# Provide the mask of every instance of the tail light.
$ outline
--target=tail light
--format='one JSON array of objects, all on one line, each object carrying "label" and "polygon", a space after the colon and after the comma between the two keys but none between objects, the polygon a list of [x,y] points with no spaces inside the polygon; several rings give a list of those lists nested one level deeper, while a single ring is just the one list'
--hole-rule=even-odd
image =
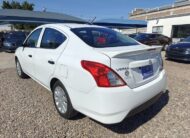
[{"label": "tail light", "polygon": [[84,69],[88,71],[92,75],[96,82],[99,87],[118,87],[126,85],[126,84],[120,76],[110,68],[105,65],[104,65],[100,63],[89,61],[81,61],[81,64]]}]

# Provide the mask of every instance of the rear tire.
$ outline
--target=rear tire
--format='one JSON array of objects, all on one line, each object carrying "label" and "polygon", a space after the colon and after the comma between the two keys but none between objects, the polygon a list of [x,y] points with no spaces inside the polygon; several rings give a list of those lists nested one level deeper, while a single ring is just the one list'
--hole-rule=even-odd
[{"label": "rear tire", "polygon": [[77,111],[75,111],[73,107],[68,94],[65,88],[61,82],[59,81],[55,82],[55,83],[52,90],[53,94],[53,98],[56,109],[61,116],[66,119],[71,119],[77,115]]},{"label": "rear tire", "polygon": [[17,74],[20,78],[25,79],[23,78],[28,78],[28,76],[23,72],[22,68],[18,59],[16,59],[16,66]]}]

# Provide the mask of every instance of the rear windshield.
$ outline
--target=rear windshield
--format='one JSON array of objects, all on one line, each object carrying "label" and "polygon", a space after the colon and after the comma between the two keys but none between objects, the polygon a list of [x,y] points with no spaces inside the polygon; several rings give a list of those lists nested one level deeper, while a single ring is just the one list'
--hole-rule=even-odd
[{"label": "rear windshield", "polygon": [[93,47],[98,48],[112,47],[127,46],[138,45],[138,43],[134,40],[131,38],[113,30],[106,28],[100,28],[90,27],[87,27],[83,28],[75,28],[70,30],[73,32],[87,44]]}]

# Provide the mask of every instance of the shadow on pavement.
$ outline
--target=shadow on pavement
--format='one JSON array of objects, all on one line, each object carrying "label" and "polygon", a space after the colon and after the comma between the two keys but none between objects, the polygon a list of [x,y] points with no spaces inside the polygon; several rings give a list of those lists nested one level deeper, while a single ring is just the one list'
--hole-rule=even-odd
[{"label": "shadow on pavement", "polygon": [[0,47],[0,52],[4,52],[3,48]]},{"label": "shadow on pavement", "polygon": [[86,116],[81,113],[77,113],[77,115],[73,118],[72,119],[73,121],[82,119],[86,117]]},{"label": "shadow on pavement", "polygon": [[125,134],[130,133],[136,130],[136,129],[150,120],[159,113],[162,109],[164,107],[168,104],[169,98],[169,91],[168,91],[162,95],[155,104],[154,104],[145,110],[139,113],[134,116],[127,118],[122,122],[118,124],[112,125],[106,125],[100,124],[107,128],[116,133],[121,134]]}]

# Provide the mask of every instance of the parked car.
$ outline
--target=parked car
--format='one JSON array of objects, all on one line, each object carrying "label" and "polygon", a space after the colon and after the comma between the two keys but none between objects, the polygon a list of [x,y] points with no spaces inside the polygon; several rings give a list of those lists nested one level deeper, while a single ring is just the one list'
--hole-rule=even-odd
[{"label": "parked car", "polygon": [[56,109],[60,115],[67,119],[74,117],[78,111],[104,124],[112,124],[121,122],[126,117],[140,110],[141,105],[147,106],[155,102],[158,97],[166,90],[166,75],[163,66],[160,47],[150,47],[143,45],[120,33],[110,29],[94,25],[70,24],[49,24],[38,27],[34,30],[25,41],[22,47],[18,48],[15,55],[16,67],[18,76],[22,78],[29,76],[53,93],[53,97]]},{"label": "parked car", "polygon": [[176,44],[171,45],[167,48],[166,52],[166,56],[168,59],[172,59],[186,61],[190,61],[190,37],[186,37],[188,38],[184,39],[178,43]]},{"label": "parked car", "polygon": [[139,33],[135,33],[127,35],[132,38],[135,38],[138,34]]},{"label": "parked car", "polygon": [[22,45],[26,37],[26,33],[24,32],[19,31],[17,32],[10,32],[5,34],[3,43],[3,47],[6,51],[13,52],[19,47]]},{"label": "parked car", "polygon": [[172,43],[172,39],[168,37],[161,34],[153,34],[149,33],[151,34],[145,33],[139,33],[133,38],[140,42],[146,45],[153,46],[151,45],[156,45],[163,46],[162,50],[165,50],[167,46],[171,44]]},{"label": "parked car", "polygon": [[4,34],[3,32],[0,32],[0,48],[3,46]]}]

